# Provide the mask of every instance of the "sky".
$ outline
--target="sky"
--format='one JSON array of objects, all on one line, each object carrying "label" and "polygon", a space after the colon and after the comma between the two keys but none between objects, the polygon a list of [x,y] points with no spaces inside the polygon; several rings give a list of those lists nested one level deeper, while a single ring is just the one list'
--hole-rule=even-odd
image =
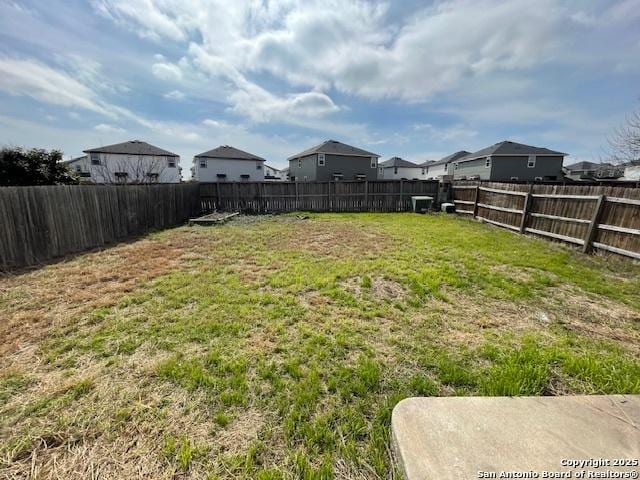
[{"label": "sky", "polygon": [[66,159],[80,155],[86,149],[136,139],[143,140],[180,155],[186,178],[194,155],[221,145],[230,145],[264,157],[271,166],[285,167],[287,157],[331,138],[380,154],[383,160],[396,155],[415,162],[437,159],[459,150],[473,151],[506,139],[570,153],[565,163],[606,157],[607,137],[640,103],[640,0],[511,0],[373,1],[343,0],[0,0],[0,145],[61,149]]}]

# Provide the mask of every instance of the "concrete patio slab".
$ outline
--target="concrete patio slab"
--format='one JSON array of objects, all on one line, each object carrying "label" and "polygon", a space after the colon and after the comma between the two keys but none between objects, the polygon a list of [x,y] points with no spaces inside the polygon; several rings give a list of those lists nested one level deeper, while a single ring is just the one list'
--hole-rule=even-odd
[{"label": "concrete patio slab", "polygon": [[[640,451],[640,395],[613,395],[608,396],[530,397],[477,397],[411,398],[401,401],[394,409],[392,417],[392,433],[396,459],[408,480],[452,480],[486,478],[638,478]],[[622,477],[614,472],[626,472]]]}]

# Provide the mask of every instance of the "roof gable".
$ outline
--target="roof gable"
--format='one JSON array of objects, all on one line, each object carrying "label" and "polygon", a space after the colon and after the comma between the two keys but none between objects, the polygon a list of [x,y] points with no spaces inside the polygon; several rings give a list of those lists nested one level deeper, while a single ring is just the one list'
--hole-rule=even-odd
[{"label": "roof gable", "polygon": [[248,160],[265,161],[265,159],[256,155],[247,152],[228,145],[223,145],[203,153],[194,156],[197,157],[218,158],[225,159]]},{"label": "roof gable", "polygon": [[84,153],[108,153],[117,154],[140,155],[172,156],[177,157],[179,155],[168,151],[139,140],[135,140],[117,144],[101,147],[84,150]]},{"label": "roof gable", "polygon": [[374,156],[379,158],[379,155],[374,153],[333,140],[328,140],[316,146],[299,153],[288,158],[288,160],[294,160],[309,155],[320,153],[339,155],[370,157]]}]

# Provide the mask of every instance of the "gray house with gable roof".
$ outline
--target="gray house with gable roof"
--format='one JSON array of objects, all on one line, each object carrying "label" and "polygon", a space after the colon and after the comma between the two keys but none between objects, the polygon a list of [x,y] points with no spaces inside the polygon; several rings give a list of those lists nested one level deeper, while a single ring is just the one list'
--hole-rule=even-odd
[{"label": "gray house with gable roof", "polygon": [[249,153],[228,145],[224,145],[194,156],[192,170],[192,175],[193,179],[202,182],[227,182],[250,181],[264,181],[264,165],[265,159],[256,155]]},{"label": "gray house with gable roof", "polygon": [[536,147],[509,141],[503,141],[460,158],[448,164],[448,174],[453,176],[453,179],[504,181],[522,180],[527,181],[553,181],[562,179],[563,175],[562,165],[564,158],[568,154],[541,147]]},{"label": "gray house with gable roof", "polygon": [[321,144],[299,153],[288,158],[289,164],[289,177],[291,181],[325,181],[348,180],[378,180],[378,161],[379,155],[333,140],[328,140]]}]

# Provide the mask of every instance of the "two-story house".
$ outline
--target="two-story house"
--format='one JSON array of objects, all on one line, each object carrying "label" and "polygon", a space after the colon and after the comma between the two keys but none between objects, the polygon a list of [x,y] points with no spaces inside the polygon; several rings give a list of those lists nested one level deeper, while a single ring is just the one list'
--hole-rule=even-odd
[{"label": "two-story house", "polygon": [[224,145],[200,154],[196,155],[193,160],[192,175],[193,179],[200,182],[215,182],[264,181],[265,177],[264,170],[264,165],[265,159],[256,155],[241,150],[228,145]]},{"label": "two-story house", "polygon": [[411,180],[419,180],[425,178],[426,168],[409,161],[403,159],[399,157],[393,157],[390,159],[379,163],[378,172],[378,179]]},{"label": "two-story house", "polygon": [[181,181],[181,168],[179,164],[180,157],[176,154],[139,140],[134,140],[127,142],[84,150],[87,155],[66,162],[68,168],[77,173],[83,181],[100,184],[132,184],[155,183],[177,183]]},{"label": "two-story house", "polygon": [[378,163],[379,155],[333,140],[328,140],[321,144],[299,153],[288,158],[289,164],[289,176],[291,181],[326,181],[349,180],[378,180]]},{"label": "two-story house", "polygon": [[560,180],[563,175],[562,165],[564,158],[567,154],[541,147],[536,147],[509,141],[503,141],[467,155],[449,163],[448,172],[455,179],[503,181],[551,181]]}]

